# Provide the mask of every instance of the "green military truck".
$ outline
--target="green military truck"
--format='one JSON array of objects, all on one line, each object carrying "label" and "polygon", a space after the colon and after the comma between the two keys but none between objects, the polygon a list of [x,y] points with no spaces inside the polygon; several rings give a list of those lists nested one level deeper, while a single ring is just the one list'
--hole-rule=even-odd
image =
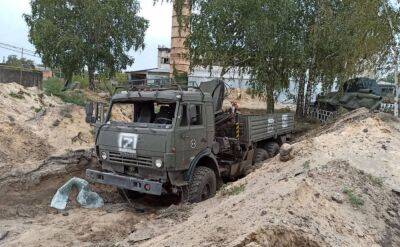
[{"label": "green military truck", "polygon": [[202,83],[200,87],[183,89],[179,86],[159,87],[136,87],[113,95],[106,114],[102,114],[102,107],[92,104],[87,106],[87,122],[94,124],[96,128],[96,152],[102,167],[101,171],[88,169],[85,174],[90,181],[115,186],[132,196],[138,196],[142,194],[162,195],[171,193],[180,195],[183,200],[191,202],[198,202],[214,196],[217,190],[225,181],[243,176],[253,165],[277,154],[280,145],[290,138],[294,128],[294,117],[293,113],[262,115],[243,115],[234,111],[222,111],[225,86],[221,80]]}]

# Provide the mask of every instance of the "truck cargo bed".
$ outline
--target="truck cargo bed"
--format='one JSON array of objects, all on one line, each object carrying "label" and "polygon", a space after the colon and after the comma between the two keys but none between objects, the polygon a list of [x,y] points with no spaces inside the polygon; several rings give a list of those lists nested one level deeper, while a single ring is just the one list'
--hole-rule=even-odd
[{"label": "truck cargo bed", "polygon": [[294,113],[281,113],[277,114],[257,115],[239,115],[240,133],[240,141],[244,143],[257,142],[268,139],[272,138],[276,138],[281,135],[292,133],[294,129]]}]

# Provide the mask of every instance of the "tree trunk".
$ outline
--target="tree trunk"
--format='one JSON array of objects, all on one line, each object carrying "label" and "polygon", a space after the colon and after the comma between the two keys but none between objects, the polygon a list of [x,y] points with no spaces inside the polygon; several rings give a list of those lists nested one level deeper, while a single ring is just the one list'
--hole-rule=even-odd
[{"label": "tree trunk", "polygon": [[275,105],[274,94],[273,85],[272,85],[269,83],[267,83],[266,86],[266,93],[267,109],[267,113],[274,113],[274,103]]},{"label": "tree trunk", "polygon": [[64,86],[62,90],[62,91],[66,91],[70,86],[71,80],[72,82],[73,73],[70,73],[68,70],[67,72],[65,71],[63,72],[64,76],[64,80],[65,80]]},{"label": "tree trunk", "polygon": [[95,80],[94,76],[95,70],[92,66],[88,66],[88,71],[89,85],[89,89],[92,91],[96,90],[95,89],[95,83],[94,79]]},{"label": "tree trunk", "polygon": [[305,83],[305,74],[301,74],[299,77],[299,85],[297,98],[296,115],[299,118],[303,118],[304,116],[305,111],[304,108],[304,101]]},{"label": "tree trunk", "polygon": [[306,91],[304,107],[304,113],[305,115],[308,114],[311,104],[312,91],[312,87],[314,83],[315,77],[313,69],[312,71],[311,69],[309,73],[309,77],[308,79]]}]

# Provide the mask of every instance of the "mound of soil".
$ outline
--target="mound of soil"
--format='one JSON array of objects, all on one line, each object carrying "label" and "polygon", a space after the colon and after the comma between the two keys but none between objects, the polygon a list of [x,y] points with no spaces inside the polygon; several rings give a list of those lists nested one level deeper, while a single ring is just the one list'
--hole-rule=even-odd
[{"label": "mound of soil", "polygon": [[36,168],[40,161],[45,159],[50,155],[60,155],[70,150],[74,150],[91,148],[93,144],[93,137],[91,133],[91,127],[85,123],[85,113],[83,108],[78,106],[64,103],[58,98],[45,95],[42,91],[35,87],[27,88],[15,83],[8,84],[0,84],[0,177],[5,176],[9,173],[22,172]]},{"label": "mound of soil", "polygon": [[[143,246],[353,246],[355,242],[359,246],[400,246],[399,192],[400,178],[398,163],[400,159],[400,132],[396,127],[399,123],[361,109],[345,116],[332,125],[322,128],[306,139],[294,145],[294,158],[286,163],[281,162],[277,156],[247,177],[224,188],[217,197],[194,206],[190,217],[185,221],[178,224],[170,222],[165,233],[154,235],[152,239],[139,243]],[[121,244],[129,244],[129,238]]]}]

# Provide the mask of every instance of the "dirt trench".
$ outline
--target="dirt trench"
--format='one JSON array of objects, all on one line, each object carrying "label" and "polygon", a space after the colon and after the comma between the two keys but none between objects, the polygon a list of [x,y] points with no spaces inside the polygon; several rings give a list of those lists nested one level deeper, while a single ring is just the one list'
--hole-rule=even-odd
[{"label": "dirt trench", "polygon": [[18,172],[9,174],[0,178],[0,208],[0,219],[15,217],[33,217],[42,213],[50,213],[51,211],[48,205],[58,188],[71,178],[75,176],[83,178],[85,169],[92,165],[91,150],[72,151],[62,156],[51,156],[43,161],[39,161],[37,166],[32,170],[24,172]]}]

